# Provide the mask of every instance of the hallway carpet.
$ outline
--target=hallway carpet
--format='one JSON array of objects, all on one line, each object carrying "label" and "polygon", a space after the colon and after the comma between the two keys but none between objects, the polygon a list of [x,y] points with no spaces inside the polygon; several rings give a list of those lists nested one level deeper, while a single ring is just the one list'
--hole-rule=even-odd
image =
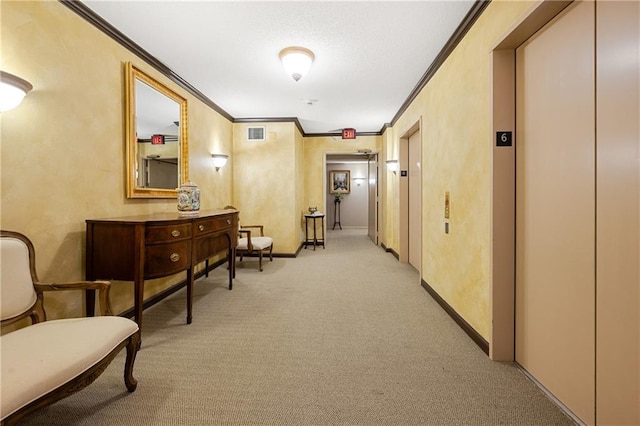
[{"label": "hallway carpet", "polygon": [[417,272],[370,242],[363,230],[328,231],[326,249],[302,250],[297,258],[278,258],[264,264],[264,273],[258,271],[256,258],[247,258],[239,264],[232,292],[226,289],[226,267],[221,267],[195,282],[194,316],[192,325],[185,325],[185,289],[144,311],[143,346],[137,357],[134,373],[139,382],[136,393],[127,394],[122,378],[124,356],[117,357],[99,379],[86,389],[26,418],[24,425],[482,425],[568,425],[575,424],[512,364],[492,362],[433,300],[420,285]]}]

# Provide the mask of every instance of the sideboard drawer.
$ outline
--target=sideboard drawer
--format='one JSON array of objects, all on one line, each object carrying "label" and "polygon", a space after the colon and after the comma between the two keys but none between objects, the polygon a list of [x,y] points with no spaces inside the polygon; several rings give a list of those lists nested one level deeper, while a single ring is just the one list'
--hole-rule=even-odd
[{"label": "sideboard drawer", "polygon": [[147,226],[145,232],[145,239],[147,244],[177,241],[191,238],[191,223],[186,223],[184,224],[161,225],[153,226]]},{"label": "sideboard drawer", "polygon": [[180,272],[186,269],[190,266],[191,258],[191,239],[173,243],[149,245],[145,247],[145,273],[144,271],[145,278],[151,278],[165,276],[171,274]]},{"label": "sideboard drawer", "polygon": [[194,221],[194,236],[204,235],[213,232],[222,232],[226,231],[230,229],[234,226],[234,222],[237,215],[225,215],[221,217],[209,218]]}]

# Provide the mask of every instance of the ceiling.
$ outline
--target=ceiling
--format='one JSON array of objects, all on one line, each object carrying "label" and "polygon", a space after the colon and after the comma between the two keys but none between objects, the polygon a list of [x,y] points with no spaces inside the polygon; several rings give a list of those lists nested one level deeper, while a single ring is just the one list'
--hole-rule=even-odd
[{"label": "ceiling", "polygon": [[[196,89],[234,119],[297,119],[305,134],[339,133],[342,128],[355,128],[358,133],[381,131],[386,123],[390,123],[474,4],[474,0],[436,1],[218,1],[142,1],[82,0],[85,5]],[[315,61],[309,73],[297,82],[285,73],[279,59],[279,51],[288,46],[302,46],[314,51]]]}]

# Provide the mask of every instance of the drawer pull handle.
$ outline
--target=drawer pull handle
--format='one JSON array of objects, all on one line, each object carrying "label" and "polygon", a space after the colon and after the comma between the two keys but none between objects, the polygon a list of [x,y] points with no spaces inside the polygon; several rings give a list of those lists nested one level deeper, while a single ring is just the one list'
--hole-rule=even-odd
[{"label": "drawer pull handle", "polygon": [[170,259],[172,262],[176,262],[180,260],[180,255],[178,253],[174,253],[170,255]]},{"label": "drawer pull handle", "polygon": [[229,224],[231,224],[231,220],[229,219],[226,220],[227,224],[231,225]]},{"label": "drawer pull handle", "polygon": [[171,234],[173,237],[177,237],[181,234],[179,230],[173,230],[171,233]]},{"label": "drawer pull handle", "polygon": [[204,231],[205,228],[204,225],[199,225],[198,229],[201,231]]}]

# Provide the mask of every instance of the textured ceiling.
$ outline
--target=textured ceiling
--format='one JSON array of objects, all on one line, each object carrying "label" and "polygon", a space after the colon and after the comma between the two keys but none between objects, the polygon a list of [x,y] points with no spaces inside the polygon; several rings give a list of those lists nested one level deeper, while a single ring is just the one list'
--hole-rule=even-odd
[{"label": "textured ceiling", "polygon": [[[472,6],[474,1],[300,1],[294,2],[272,1],[130,1],[84,0],[84,4],[202,93],[235,119],[297,118],[306,134],[328,133],[354,127],[358,132],[378,132],[394,117]],[[278,57],[280,50],[293,45],[303,46],[313,51],[316,59],[309,73],[297,83],[284,72]],[[307,100],[318,100],[309,106]]]}]

